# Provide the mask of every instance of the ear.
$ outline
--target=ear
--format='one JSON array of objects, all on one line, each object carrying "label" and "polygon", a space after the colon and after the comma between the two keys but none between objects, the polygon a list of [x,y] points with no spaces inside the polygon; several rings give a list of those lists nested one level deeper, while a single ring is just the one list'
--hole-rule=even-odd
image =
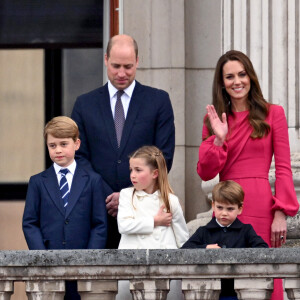
[{"label": "ear", "polygon": [[158,169],[154,169],[156,170],[153,170],[152,177],[153,175],[153,179],[157,178],[159,173],[158,174]]},{"label": "ear", "polygon": [[214,213],[215,211],[215,203],[216,202],[212,201],[212,207]]},{"label": "ear", "polygon": [[136,60],[136,67],[138,67],[139,61],[139,57],[137,57]]},{"label": "ear", "polygon": [[238,208],[238,215],[240,215],[241,214],[243,210],[243,206],[242,206]]},{"label": "ear", "polygon": [[106,53],[105,52],[104,61],[106,68],[108,64],[108,58]]},{"label": "ear", "polygon": [[80,139],[77,139],[75,142],[75,151],[77,151],[80,147],[81,143]]}]

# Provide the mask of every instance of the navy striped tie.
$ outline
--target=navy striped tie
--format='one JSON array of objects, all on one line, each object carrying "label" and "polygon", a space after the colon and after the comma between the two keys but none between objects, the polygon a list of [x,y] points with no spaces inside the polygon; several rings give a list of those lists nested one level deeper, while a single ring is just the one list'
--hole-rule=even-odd
[{"label": "navy striped tie", "polygon": [[61,175],[60,186],[60,190],[63,202],[64,208],[66,208],[68,204],[68,201],[70,192],[68,184],[66,177],[66,174],[70,171],[67,169],[61,169],[60,171]]}]

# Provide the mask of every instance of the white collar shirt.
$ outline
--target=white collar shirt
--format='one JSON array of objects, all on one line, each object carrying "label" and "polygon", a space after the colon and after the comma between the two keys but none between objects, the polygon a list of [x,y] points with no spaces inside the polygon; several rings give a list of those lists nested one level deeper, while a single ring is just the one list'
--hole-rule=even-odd
[{"label": "white collar shirt", "polygon": [[[135,79],[131,84],[131,85],[127,87],[124,91],[123,95],[121,97],[122,104],[123,106],[125,119],[126,119],[129,106],[131,99],[136,83]],[[117,89],[112,85],[110,81],[108,81],[108,88],[110,99],[110,103],[113,117],[114,119],[115,111],[115,107],[117,99],[117,95],[118,89]]]},{"label": "white collar shirt", "polygon": [[[72,180],[73,182],[73,177],[75,172],[76,166],[77,165],[75,160],[66,168],[70,171],[66,174],[67,183],[68,181],[69,190],[71,190]],[[53,164],[57,178],[58,182],[59,185],[61,179],[61,175],[62,176],[60,172],[61,169],[67,169],[63,167],[62,167],[55,163],[53,163]]]}]

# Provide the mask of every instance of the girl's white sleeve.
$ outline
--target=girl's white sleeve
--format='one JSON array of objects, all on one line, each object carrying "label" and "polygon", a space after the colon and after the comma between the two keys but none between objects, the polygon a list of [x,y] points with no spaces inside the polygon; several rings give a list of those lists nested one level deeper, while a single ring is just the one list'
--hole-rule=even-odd
[{"label": "girl's white sleeve", "polygon": [[176,241],[178,248],[182,248],[181,247],[188,239],[189,238],[189,234],[185,219],[183,213],[179,200],[176,196],[172,195],[171,194],[170,200],[173,200],[171,201],[172,209],[172,226],[175,236]]},{"label": "girl's white sleeve", "polygon": [[139,214],[137,209],[133,207],[132,196],[133,190],[132,188],[129,188],[121,190],[119,200],[118,214],[117,217],[118,227],[120,234],[149,234],[153,232],[154,226],[154,219],[152,216],[146,217],[144,216],[139,218]]}]

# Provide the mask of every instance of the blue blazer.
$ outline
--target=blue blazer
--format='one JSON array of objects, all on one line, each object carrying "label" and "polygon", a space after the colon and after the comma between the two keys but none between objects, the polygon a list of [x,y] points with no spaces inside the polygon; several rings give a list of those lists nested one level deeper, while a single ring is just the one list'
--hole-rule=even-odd
[{"label": "blue blazer", "polygon": [[30,250],[61,249],[98,249],[105,248],[107,233],[107,228],[106,209],[101,177],[94,172],[90,172],[83,169],[77,164],[72,183],[69,199],[69,203],[65,211],[59,188],[57,177],[53,166],[39,174],[32,176],[29,182],[23,218],[23,230],[28,246]]},{"label": "blue blazer", "polygon": [[146,145],[154,145],[161,149],[164,154],[169,171],[171,168],[173,159],[175,144],[175,136],[174,117],[169,95],[165,91],[142,85],[136,81],[123,130],[120,148],[118,148],[113,116],[110,103],[110,99],[107,84],[86,94],[79,96],[73,108],[72,117],[78,125],[80,133],[81,145],[80,149],[76,153],[76,161],[81,164],[92,168],[101,175],[106,184],[107,194],[113,192],[117,192],[124,188],[131,186],[129,167],[129,160],[128,156],[140,147]]}]

